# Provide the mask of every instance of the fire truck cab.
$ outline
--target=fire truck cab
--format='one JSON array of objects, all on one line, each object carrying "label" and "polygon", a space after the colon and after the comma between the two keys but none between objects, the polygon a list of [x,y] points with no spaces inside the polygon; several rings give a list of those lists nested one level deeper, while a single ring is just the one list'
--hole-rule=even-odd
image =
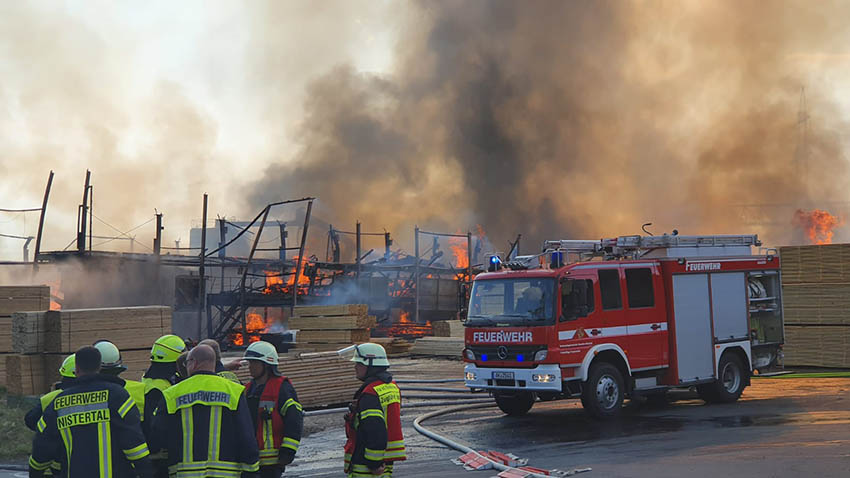
[{"label": "fire truck cab", "polygon": [[503,413],[519,416],[529,411],[536,401],[579,397],[587,412],[598,419],[618,415],[624,399],[664,394],[668,389],[695,387],[702,398],[710,402],[734,402],[740,397],[754,370],[780,365],[783,328],[779,258],[770,252],[754,256],[752,249],[761,245],[756,235],[668,236],[628,236],[592,241],[565,240],[545,242],[543,253],[503,264],[494,255],[489,272],[480,274],[474,279],[465,327],[465,386],[491,391]]}]

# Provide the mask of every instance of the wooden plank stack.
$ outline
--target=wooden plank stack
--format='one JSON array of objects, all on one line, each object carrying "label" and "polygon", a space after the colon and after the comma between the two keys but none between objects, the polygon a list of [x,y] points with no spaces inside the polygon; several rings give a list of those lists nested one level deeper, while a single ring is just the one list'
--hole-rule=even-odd
[{"label": "wooden plank stack", "polygon": [[780,248],[785,330],[785,364],[791,366],[811,366],[835,368],[850,367],[850,278],[850,244],[833,244],[817,246],[793,246]]},{"label": "wooden plank stack", "polygon": [[432,323],[433,333],[435,337],[457,337],[464,338],[464,327],[461,321],[457,320],[448,320],[446,321],[436,321]]},{"label": "wooden plank stack", "polygon": [[0,385],[6,385],[6,355],[13,353],[12,334],[13,313],[23,311],[44,311],[50,308],[50,287],[43,285],[36,286],[0,286]]},{"label": "wooden plank stack", "polygon": [[8,391],[14,395],[44,394],[59,378],[58,369],[65,357],[81,347],[102,339],[110,340],[118,347],[127,370],[121,376],[125,378],[139,380],[150,363],[150,348],[156,339],[171,332],[171,308],[162,306],[153,306],[30,312],[21,312],[14,314],[12,325],[12,344],[16,354],[6,356],[5,361]]},{"label": "wooden plank stack", "polygon": [[411,355],[434,356],[461,359],[463,348],[464,350],[464,339],[455,337],[424,337],[416,340],[415,344],[410,351]]},{"label": "wooden plank stack", "polygon": [[388,337],[386,338],[371,338],[369,341],[373,343],[377,343],[383,346],[389,358],[408,356],[413,345],[413,343],[401,338]]},{"label": "wooden plank stack", "polygon": [[368,315],[368,306],[361,304],[348,304],[331,306],[306,306],[296,307],[293,317],[289,318],[288,327],[293,330],[298,330],[296,337],[296,344],[319,351],[338,350],[355,343],[369,342],[370,336],[370,329],[375,326],[376,318]]},{"label": "wooden plank stack", "polygon": [[[346,404],[352,399],[354,394],[362,384],[355,376],[353,364],[346,359],[338,356],[308,358],[304,359],[280,356],[279,370],[292,381],[301,404],[306,408],[316,408]],[[237,371],[237,375],[244,384],[251,380],[247,367],[243,367]]]}]

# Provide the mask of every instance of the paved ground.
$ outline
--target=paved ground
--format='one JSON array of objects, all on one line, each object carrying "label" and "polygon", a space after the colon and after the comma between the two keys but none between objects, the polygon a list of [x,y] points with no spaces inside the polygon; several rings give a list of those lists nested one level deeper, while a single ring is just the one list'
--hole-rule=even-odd
[{"label": "paved ground", "polygon": [[[602,423],[589,420],[575,401],[540,403],[524,418],[507,418],[496,409],[483,409],[433,419],[425,425],[437,432],[470,444],[475,448],[511,452],[529,459],[532,466],[566,470],[578,467],[592,467],[593,471],[580,476],[588,478],[601,477],[760,477],[786,476],[848,477],[850,471],[850,379],[755,379],[739,402],[731,405],[709,405],[688,396],[662,407],[628,406],[622,418]],[[286,477],[310,477],[341,476],[341,445],[344,440],[341,414],[308,418],[309,436],[305,438],[295,466],[288,468]],[[459,454],[421,436],[412,429],[412,420],[429,409],[409,409],[403,416],[410,460],[398,466],[397,477],[491,477],[493,472],[467,472],[449,462]],[[424,374],[418,365],[399,368],[398,376],[435,377],[439,374]],[[443,373],[456,371],[459,364],[445,365]],[[21,477],[26,475],[0,472],[0,478]]]}]

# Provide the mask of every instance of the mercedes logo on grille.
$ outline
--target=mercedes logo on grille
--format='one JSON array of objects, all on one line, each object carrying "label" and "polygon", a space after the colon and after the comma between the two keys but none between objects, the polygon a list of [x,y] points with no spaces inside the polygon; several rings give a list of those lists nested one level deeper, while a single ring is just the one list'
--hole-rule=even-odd
[{"label": "mercedes logo on grille", "polygon": [[497,354],[500,359],[503,360],[507,359],[508,353],[508,349],[504,346],[499,346],[497,350]]}]

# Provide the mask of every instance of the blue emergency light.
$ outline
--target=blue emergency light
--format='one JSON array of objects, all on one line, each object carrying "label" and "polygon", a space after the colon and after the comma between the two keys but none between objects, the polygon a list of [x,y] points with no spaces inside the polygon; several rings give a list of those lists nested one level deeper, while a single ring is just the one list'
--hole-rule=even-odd
[{"label": "blue emergency light", "polygon": [[563,251],[556,251],[551,254],[551,268],[558,268],[564,266]]},{"label": "blue emergency light", "polygon": [[481,357],[481,361],[485,362],[489,359],[488,358],[487,354],[482,354]]},{"label": "blue emergency light", "polygon": [[517,362],[523,362],[524,360],[524,355],[522,354],[518,354],[516,357]]},{"label": "blue emergency light", "polygon": [[502,265],[502,261],[498,255],[494,255],[490,257],[488,272],[494,272],[500,270]]}]

